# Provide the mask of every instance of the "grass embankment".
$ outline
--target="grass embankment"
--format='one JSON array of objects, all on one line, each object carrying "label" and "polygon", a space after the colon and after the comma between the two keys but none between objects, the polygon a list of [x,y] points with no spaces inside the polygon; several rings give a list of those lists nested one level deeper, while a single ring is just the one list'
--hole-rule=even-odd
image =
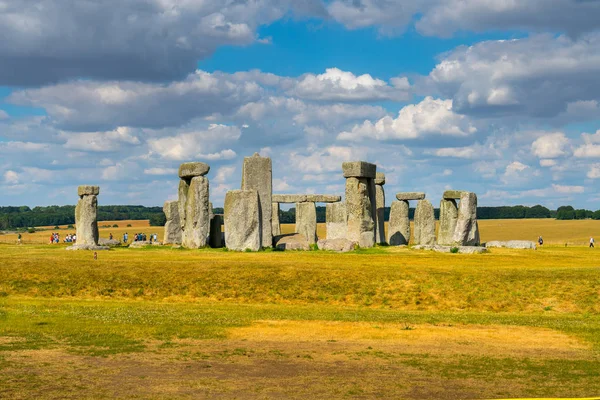
[{"label": "grass embankment", "polygon": [[534,251],[498,250],[482,255],[443,254],[382,247],[348,254],[317,252],[285,252],[233,253],[220,250],[122,249],[99,253],[96,261],[90,252],[65,252],[61,246],[0,245],[0,398],[139,397],[147,398],[254,397],[437,398],[483,398],[561,396],[590,396],[600,394],[600,267],[595,249],[550,247]]}]

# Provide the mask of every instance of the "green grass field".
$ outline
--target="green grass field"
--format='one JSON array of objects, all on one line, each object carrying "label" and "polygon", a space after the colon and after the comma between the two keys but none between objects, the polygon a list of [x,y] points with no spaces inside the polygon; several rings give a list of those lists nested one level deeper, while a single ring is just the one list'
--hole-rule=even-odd
[{"label": "green grass field", "polygon": [[591,397],[600,395],[600,253],[583,245],[598,225],[576,220],[567,227],[556,220],[530,223],[507,221],[482,221],[482,236],[487,240],[543,234],[551,245],[535,251],[497,249],[482,255],[443,254],[385,247],[340,254],[319,251],[238,253],[216,250],[180,250],[170,248],[120,249],[99,253],[96,261],[91,252],[67,252],[62,245],[35,244],[15,245],[13,238],[0,237],[0,347],[0,399],[103,398],[416,398],[444,398]]}]

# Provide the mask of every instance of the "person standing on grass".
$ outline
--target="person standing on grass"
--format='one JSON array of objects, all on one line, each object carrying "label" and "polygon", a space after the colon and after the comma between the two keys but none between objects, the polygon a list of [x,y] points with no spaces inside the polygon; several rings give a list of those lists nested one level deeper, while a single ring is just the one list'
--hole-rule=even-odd
[{"label": "person standing on grass", "polygon": [[17,239],[17,244],[20,244],[18,245],[22,244],[22,237],[21,233],[19,233]]},{"label": "person standing on grass", "polygon": [[128,232],[124,233],[123,238],[124,243],[127,243],[128,239],[128,233],[126,233]]},{"label": "person standing on grass", "polygon": [[540,235],[538,239],[538,242],[540,246],[543,246],[543,239],[541,235]]},{"label": "person standing on grass", "polygon": [[590,248],[594,248],[594,245],[595,241],[593,237],[590,238],[590,242],[589,246]]}]

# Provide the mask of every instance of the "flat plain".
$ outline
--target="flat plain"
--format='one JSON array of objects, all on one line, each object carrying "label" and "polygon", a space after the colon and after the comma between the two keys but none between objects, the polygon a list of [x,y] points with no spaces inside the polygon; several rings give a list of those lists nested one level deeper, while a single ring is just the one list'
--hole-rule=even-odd
[{"label": "flat plain", "polygon": [[[0,398],[307,398],[449,398],[591,397],[600,395],[600,264],[597,249],[586,248],[589,237],[600,231],[600,221],[496,220],[480,222],[482,240],[535,239],[542,234],[547,245],[537,250],[494,249],[483,255],[441,254],[387,246],[341,254],[320,251],[236,253],[217,249],[185,250],[164,247],[115,250],[97,253],[64,251],[64,245],[45,245],[51,230],[24,235],[24,245],[16,245],[14,234],[0,236]],[[133,227],[101,228],[102,236],[122,235],[121,230],[163,233],[157,228],[138,222]]]}]

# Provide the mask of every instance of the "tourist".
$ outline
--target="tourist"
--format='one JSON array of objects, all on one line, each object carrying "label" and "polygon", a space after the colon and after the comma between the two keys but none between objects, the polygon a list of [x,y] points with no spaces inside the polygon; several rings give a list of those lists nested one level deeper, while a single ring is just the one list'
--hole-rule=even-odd
[{"label": "tourist", "polygon": [[109,235],[109,240],[113,240],[113,236],[111,232]]},{"label": "tourist", "polygon": [[594,248],[594,242],[595,242],[593,237],[590,238],[590,242],[589,246],[590,248]]},{"label": "tourist", "polygon": [[17,244],[20,244],[18,245],[22,244],[22,237],[21,233],[19,233],[17,239]]},{"label": "tourist", "polygon": [[128,241],[128,233],[126,233],[128,232],[124,233],[123,238],[124,243],[127,243]]},{"label": "tourist", "polygon": [[543,239],[541,235],[540,235],[538,239],[538,242],[540,246],[543,246]]}]

